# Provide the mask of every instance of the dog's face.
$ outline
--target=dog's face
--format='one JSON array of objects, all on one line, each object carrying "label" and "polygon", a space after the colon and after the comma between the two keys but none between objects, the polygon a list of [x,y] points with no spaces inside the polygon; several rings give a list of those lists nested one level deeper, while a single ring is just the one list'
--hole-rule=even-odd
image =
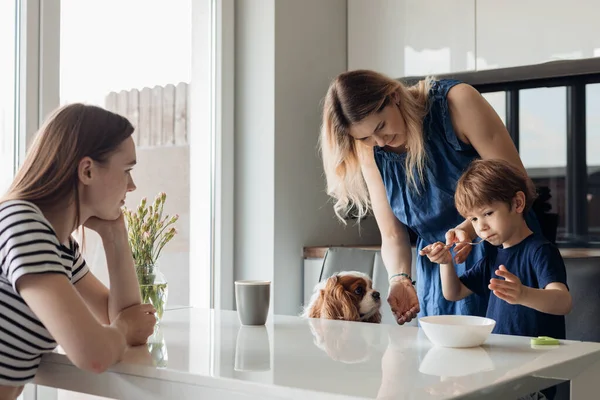
[{"label": "dog's face", "polygon": [[313,296],[305,312],[305,317],[314,318],[337,319],[351,321],[359,321],[379,323],[381,320],[380,308],[381,304],[380,293],[373,288],[371,279],[368,275],[358,272],[341,272],[318,284],[315,289]]}]

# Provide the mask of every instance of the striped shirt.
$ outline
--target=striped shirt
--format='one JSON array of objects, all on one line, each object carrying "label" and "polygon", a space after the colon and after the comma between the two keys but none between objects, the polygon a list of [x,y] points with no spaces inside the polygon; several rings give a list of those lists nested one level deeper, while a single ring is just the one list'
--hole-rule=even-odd
[{"label": "striped shirt", "polygon": [[80,253],[77,242],[70,236],[68,247],[60,243],[52,227],[39,208],[30,202],[17,200],[0,203],[0,385],[21,386],[33,380],[43,354],[54,350],[57,346],[55,340],[19,294],[16,288],[16,284],[19,278],[28,274],[51,273],[63,274],[74,284],[88,272],[88,268]]}]

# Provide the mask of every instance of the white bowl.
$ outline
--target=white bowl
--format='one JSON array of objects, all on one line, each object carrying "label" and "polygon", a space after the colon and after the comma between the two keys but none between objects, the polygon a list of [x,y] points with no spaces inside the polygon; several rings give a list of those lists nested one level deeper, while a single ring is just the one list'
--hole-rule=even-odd
[{"label": "white bowl", "polygon": [[440,316],[428,316],[419,319],[419,323],[428,339],[436,346],[458,348],[462,348],[479,346],[484,343],[492,331],[496,323],[493,319],[475,316],[455,315],[442,315]]}]

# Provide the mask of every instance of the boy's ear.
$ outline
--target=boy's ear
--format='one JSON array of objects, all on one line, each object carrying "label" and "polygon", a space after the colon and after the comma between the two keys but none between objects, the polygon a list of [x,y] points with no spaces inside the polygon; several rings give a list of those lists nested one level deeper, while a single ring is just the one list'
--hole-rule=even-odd
[{"label": "boy's ear", "polygon": [[520,191],[518,191],[515,195],[512,202],[513,203],[513,207],[517,213],[523,213],[526,203],[526,198],[524,192]]}]

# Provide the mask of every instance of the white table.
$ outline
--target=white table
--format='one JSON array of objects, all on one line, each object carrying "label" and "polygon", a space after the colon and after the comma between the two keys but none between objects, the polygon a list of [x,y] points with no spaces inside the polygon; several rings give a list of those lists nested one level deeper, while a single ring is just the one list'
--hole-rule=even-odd
[{"label": "white table", "polygon": [[424,399],[511,398],[571,379],[573,400],[595,398],[600,377],[600,343],[566,342],[555,348],[532,349],[527,338],[492,335],[483,347],[462,350],[434,348],[419,328],[337,321],[309,320],[287,316],[269,317],[266,327],[240,327],[236,312],[195,309],[177,309],[166,312],[160,328],[166,344],[166,355],[157,350],[152,359],[145,347],[133,349],[122,363],[99,375],[79,370],[59,351],[45,356],[36,379],[36,384],[120,399],[194,399],[205,398],[244,399],[388,399]]}]

